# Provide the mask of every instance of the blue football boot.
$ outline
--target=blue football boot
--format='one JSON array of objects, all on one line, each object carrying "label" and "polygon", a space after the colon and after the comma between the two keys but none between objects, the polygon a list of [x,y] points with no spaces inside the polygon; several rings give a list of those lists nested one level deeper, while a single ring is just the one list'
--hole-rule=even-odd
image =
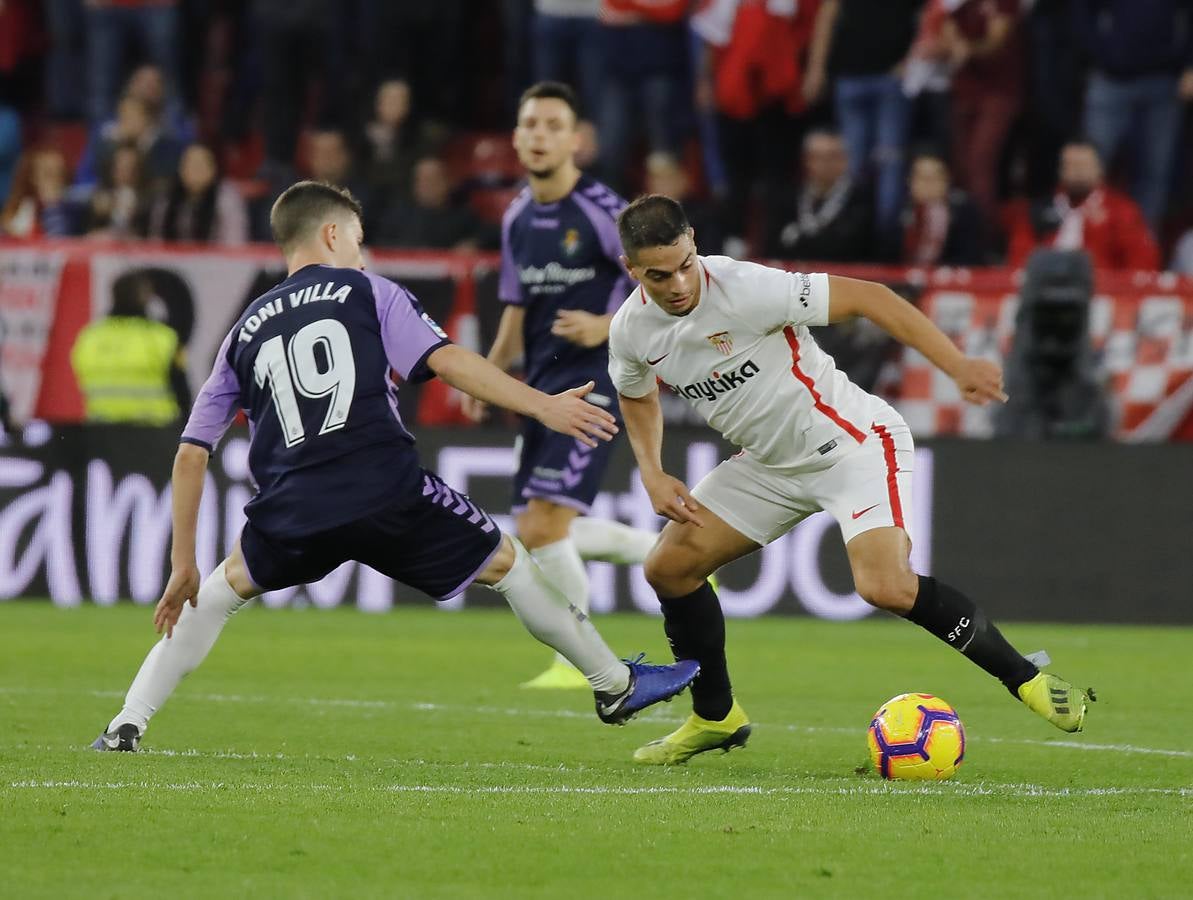
[{"label": "blue football boot", "polygon": [[625,660],[630,670],[629,685],[621,694],[595,693],[597,715],[604,723],[622,725],[637,713],[649,706],[662,701],[668,701],[685,689],[700,672],[699,662],[692,660],[681,660],[671,665],[653,665],[643,662],[645,654],[640,654],[635,660]]}]

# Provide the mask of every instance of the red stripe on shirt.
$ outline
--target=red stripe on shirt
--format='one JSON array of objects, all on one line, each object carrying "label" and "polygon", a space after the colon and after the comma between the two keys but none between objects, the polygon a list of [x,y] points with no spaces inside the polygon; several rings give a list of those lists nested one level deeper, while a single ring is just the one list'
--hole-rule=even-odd
[{"label": "red stripe on shirt", "polygon": [[792,374],[809,392],[814,402],[814,407],[853,437],[859,443],[865,442],[866,434],[839,414],[834,408],[825,403],[821,395],[816,388],[814,382],[800,369],[800,350],[799,343],[792,326],[787,325],[783,332],[792,351]]},{"label": "red stripe on shirt", "polygon": [[882,444],[887,470],[887,483],[889,499],[894,525],[903,529],[904,524],[901,501],[898,489],[897,478],[898,469],[893,438],[884,426],[876,424],[872,426],[873,430],[878,436]]}]

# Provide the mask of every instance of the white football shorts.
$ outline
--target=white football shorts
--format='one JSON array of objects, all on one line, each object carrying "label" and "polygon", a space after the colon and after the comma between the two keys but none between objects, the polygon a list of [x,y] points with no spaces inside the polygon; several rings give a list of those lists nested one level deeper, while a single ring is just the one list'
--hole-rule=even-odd
[{"label": "white football shorts", "polygon": [[890,424],[872,424],[865,440],[827,469],[810,473],[792,473],[760,464],[744,451],[721,463],[691,490],[694,497],[738,532],[763,546],[783,535],[808,516],[824,509],[836,518],[846,544],[856,536],[873,528],[896,526],[910,533],[914,443],[909,429],[901,420],[893,419]]}]

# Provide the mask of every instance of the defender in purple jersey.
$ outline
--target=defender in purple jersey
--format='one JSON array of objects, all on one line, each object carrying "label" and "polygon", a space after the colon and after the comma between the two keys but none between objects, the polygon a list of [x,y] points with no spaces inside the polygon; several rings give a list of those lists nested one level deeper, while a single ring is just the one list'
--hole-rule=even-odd
[{"label": "defender in purple jersey", "polygon": [[[174,468],[172,574],[154,615],[155,627],[167,635],[151,650],[128,692],[123,709],[92,746],[101,750],[135,750],[150,718],[188,672],[204,659],[229,616],[260,592],[318,580],[346,561],[359,561],[438,598],[450,598],[475,581],[501,592],[530,633],[566,656],[584,675],[596,695],[597,713],[604,722],[622,723],[641,708],[680,692],[700,670],[695,662],[661,667],[619,660],[606,646],[586,616],[552,584],[518,541],[502,534],[488,514],[419,464],[412,437],[402,424],[388,374],[391,367],[406,381],[437,375],[461,391],[528,416],[590,450],[617,433],[614,416],[584,401],[593,383],[549,395],[514,380],[472,352],[455,346],[405,289],[363,270],[361,208],[348,191],[313,182],[300,182],[282,194],[271,212],[271,226],[287,260],[289,277],[250,304],[223,343],[183,433]],[[246,412],[251,427],[250,468],[259,490],[246,507],[247,523],[230,556],[201,583],[195,560],[196,525],[208,457],[240,409]]]},{"label": "defender in purple jersey", "polygon": [[[620,262],[621,250],[615,218],[626,202],[601,183],[581,173],[574,160],[579,145],[577,100],[570,87],[547,81],[529,88],[521,98],[513,141],[529,181],[504,214],[499,298],[506,306],[488,360],[507,371],[521,358],[527,383],[549,394],[591,380],[596,386],[587,399],[619,416],[616,395],[609,378],[607,341],[610,320],[633,286]],[[655,534],[612,522],[587,517],[610,459],[611,443],[587,446],[526,417],[519,439],[513,503],[519,537],[551,578],[586,613],[588,608],[588,582],[584,558],[640,565],[655,542]],[[560,658],[526,687],[585,687],[586,681]],[[465,398],[464,409],[475,421],[485,418],[484,402]]]}]

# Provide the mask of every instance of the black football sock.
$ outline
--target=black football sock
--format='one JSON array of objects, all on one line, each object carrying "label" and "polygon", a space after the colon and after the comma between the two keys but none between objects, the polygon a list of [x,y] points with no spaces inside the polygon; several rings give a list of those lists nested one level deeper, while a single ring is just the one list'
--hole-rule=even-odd
[{"label": "black football sock", "polygon": [[723,614],[716,593],[707,581],[689,595],[673,598],[659,597],[664,617],[664,628],[676,660],[693,659],[700,663],[701,671],[691,685],[693,709],[697,716],[710,720],[722,720],[728,714],[733,702],[730,680],[725,655],[725,627]]},{"label": "black football sock", "polygon": [[1035,676],[1039,669],[1013,648],[972,599],[957,590],[930,577],[919,576],[919,590],[913,607],[905,617],[952,646],[984,670],[1000,680],[1015,697],[1018,687]]}]

